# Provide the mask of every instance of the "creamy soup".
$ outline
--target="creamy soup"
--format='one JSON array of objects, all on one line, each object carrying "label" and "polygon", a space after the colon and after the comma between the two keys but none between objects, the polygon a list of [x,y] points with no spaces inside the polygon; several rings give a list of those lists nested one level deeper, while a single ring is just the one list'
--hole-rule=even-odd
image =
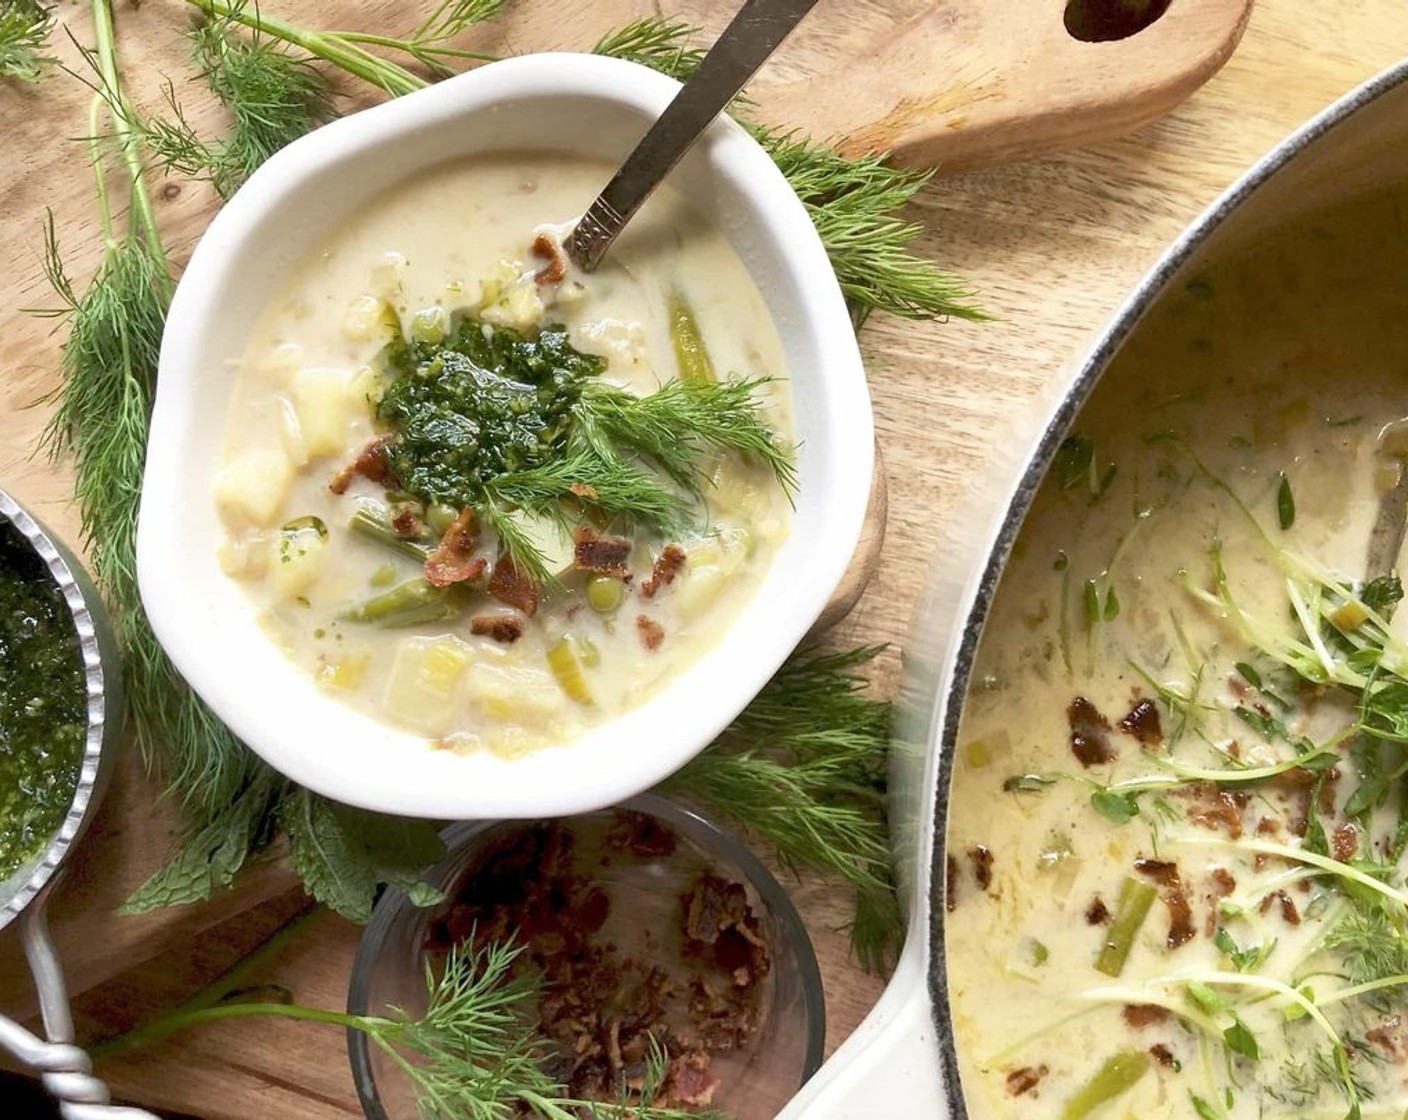
[{"label": "creamy soup", "polygon": [[1402,194],[1301,221],[1212,266],[1161,303],[1125,346],[1064,444],[1023,529],[984,635],[955,758],[948,843],[947,973],[966,1100],[974,1118],[1286,1118],[1408,1115],[1408,858],[1408,660],[1398,582],[1368,562],[1371,527],[1408,449],[1394,423],[1408,414],[1408,274]]},{"label": "creamy soup", "polygon": [[583,210],[612,170],[596,161],[519,152],[447,166],[376,200],[308,257],[272,299],[243,358],[232,400],[226,455],[214,495],[227,529],[221,564],[245,586],[274,643],[330,691],[379,718],[449,747],[513,753],[565,739],[638,703],[713,644],[753,594],[790,527],[791,405],[780,342],[760,295],[733,249],[671,190],[660,190],[590,277],[570,267],[561,248],[562,224]]}]

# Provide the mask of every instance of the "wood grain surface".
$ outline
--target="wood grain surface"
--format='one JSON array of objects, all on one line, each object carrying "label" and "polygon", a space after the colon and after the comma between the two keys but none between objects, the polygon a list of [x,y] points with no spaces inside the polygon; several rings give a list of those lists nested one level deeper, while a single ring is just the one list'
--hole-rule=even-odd
[{"label": "wood grain surface", "polygon": [[[1260,0],[1239,48],[1225,68],[1172,115],[1123,139],[1052,158],[936,180],[918,199],[911,215],[925,228],[917,248],[969,281],[995,322],[911,324],[874,316],[862,334],[889,480],[889,516],[878,574],[837,635],[840,642],[903,641],[933,546],[952,530],[951,514],[1015,416],[1071,359],[1173,236],[1244,169],[1307,117],[1408,50],[1408,7],[1388,0]],[[271,863],[214,904],[137,919],[117,919],[111,909],[162,859],[168,816],[130,758],[54,907],[61,950],[77,989],[80,1024],[90,1038],[122,1029],[177,1000],[229,963],[301,904],[286,872]],[[70,541],[78,529],[66,466],[31,457],[49,408],[38,402],[55,383],[59,349],[50,324],[23,311],[54,303],[42,279],[40,244],[45,208],[52,209],[72,273],[85,281],[100,255],[82,136],[89,91],[61,74],[36,91],[0,88],[0,262],[0,480]],[[122,1096],[219,1120],[343,1120],[357,1114],[341,1033],[300,1024],[250,1020],[208,1029],[99,1066]],[[178,0],[146,0],[139,8],[119,7],[119,33],[135,99],[157,108],[167,74],[198,123],[214,127],[219,121],[199,86],[190,83],[177,28],[186,16]],[[845,1038],[877,996],[881,984],[849,964],[842,932],[848,901],[824,883],[804,878],[793,891],[822,957],[829,1009],[828,1049]],[[358,931],[326,914],[286,948],[264,979],[283,983],[302,1002],[340,1008]],[[533,14],[533,0],[523,0],[517,12],[484,39],[488,49],[587,46],[601,30],[648,6],[623,0]],[[163,228],[178,264],[186,257],[215,203],[209,188],[171,180],[155,191]],[[327,25],[395,29],[407,22],[400,4],[365,0],[299,6],[290,0],[280,8]],[[29,990],[9,930],[0,939],[0,1007],[25,1007]],[[834,133],[847,108],[841,92],[818,96],[814,129]],[[862,2],[848,7],[846,36],[892,9]],[[880,688],[893,688],[901,661],[894,647],[879,666]],[[720,5],[688,2],[677,9],[719,21]],[[85,37],[81,6],[61,2],[60,13]]]}]

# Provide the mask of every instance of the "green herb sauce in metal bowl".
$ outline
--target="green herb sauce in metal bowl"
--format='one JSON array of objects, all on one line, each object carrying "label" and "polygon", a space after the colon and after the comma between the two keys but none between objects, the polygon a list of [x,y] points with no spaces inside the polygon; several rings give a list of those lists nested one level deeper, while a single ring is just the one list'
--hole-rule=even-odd
[{"label": "green herb sauce in metal bowl", "polygon": [[73,800],[83,756],[86,731],[86,681],[79,639],[62,593],[44,563],[10,522],[0,519],[0,882],[45,848],[63,822]]}]

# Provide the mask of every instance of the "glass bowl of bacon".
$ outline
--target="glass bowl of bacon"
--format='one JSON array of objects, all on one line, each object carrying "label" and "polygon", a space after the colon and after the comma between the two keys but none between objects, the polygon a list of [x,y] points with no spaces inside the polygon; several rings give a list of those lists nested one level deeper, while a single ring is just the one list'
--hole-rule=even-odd
[{"label": "glass bowl of bacon", "polygon": [[[771,1120],[819,1066],[824,1046],[824,999],[814,950],[798,914],[777,880],[742,842],[691,810],[649,793],[615,808],[557,820],[461,823],[445,830],[448,854],[428,879],[444,898],[430,907],[417,907],[403,892],[391,891],[381,900],[361,942],[351,975],[348,1010],[356,1014],[421,1015],[451,952],[483,961],[507,948],[514,956],[501,980],[526,984],[529,992],[513,1005],[535,1037],[535,1057],[563,1101],[619,1107],[646,1104],[687,1113],[720,1110],[734,1120]],[[414,1120],[419,1106],[415,1085],[395,1060],[353,1031],[348,1045],[356,1089],[368,1120]],[[501,1102],[507,1116],[527,1102],[511,1099]]]}]

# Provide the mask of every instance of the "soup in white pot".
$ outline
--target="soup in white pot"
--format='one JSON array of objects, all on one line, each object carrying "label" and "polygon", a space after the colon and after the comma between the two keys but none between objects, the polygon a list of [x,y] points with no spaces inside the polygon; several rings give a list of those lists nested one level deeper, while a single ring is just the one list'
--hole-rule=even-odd
[{"label": "soup in white pot", "polygon": [[1408,456],[1408,257],[1408,198],[1401,191],[1299,221],[1246,246],[1164,297],[1125,344],[1061,449],[1019,537],[984,634],[962,724],[950,801],[946,954],[954,1032],[970,1114],[978,1119],[1403,1117],[1408,1110],[1408,621],[1392,551],[1370,561],[1372,530]]}]

